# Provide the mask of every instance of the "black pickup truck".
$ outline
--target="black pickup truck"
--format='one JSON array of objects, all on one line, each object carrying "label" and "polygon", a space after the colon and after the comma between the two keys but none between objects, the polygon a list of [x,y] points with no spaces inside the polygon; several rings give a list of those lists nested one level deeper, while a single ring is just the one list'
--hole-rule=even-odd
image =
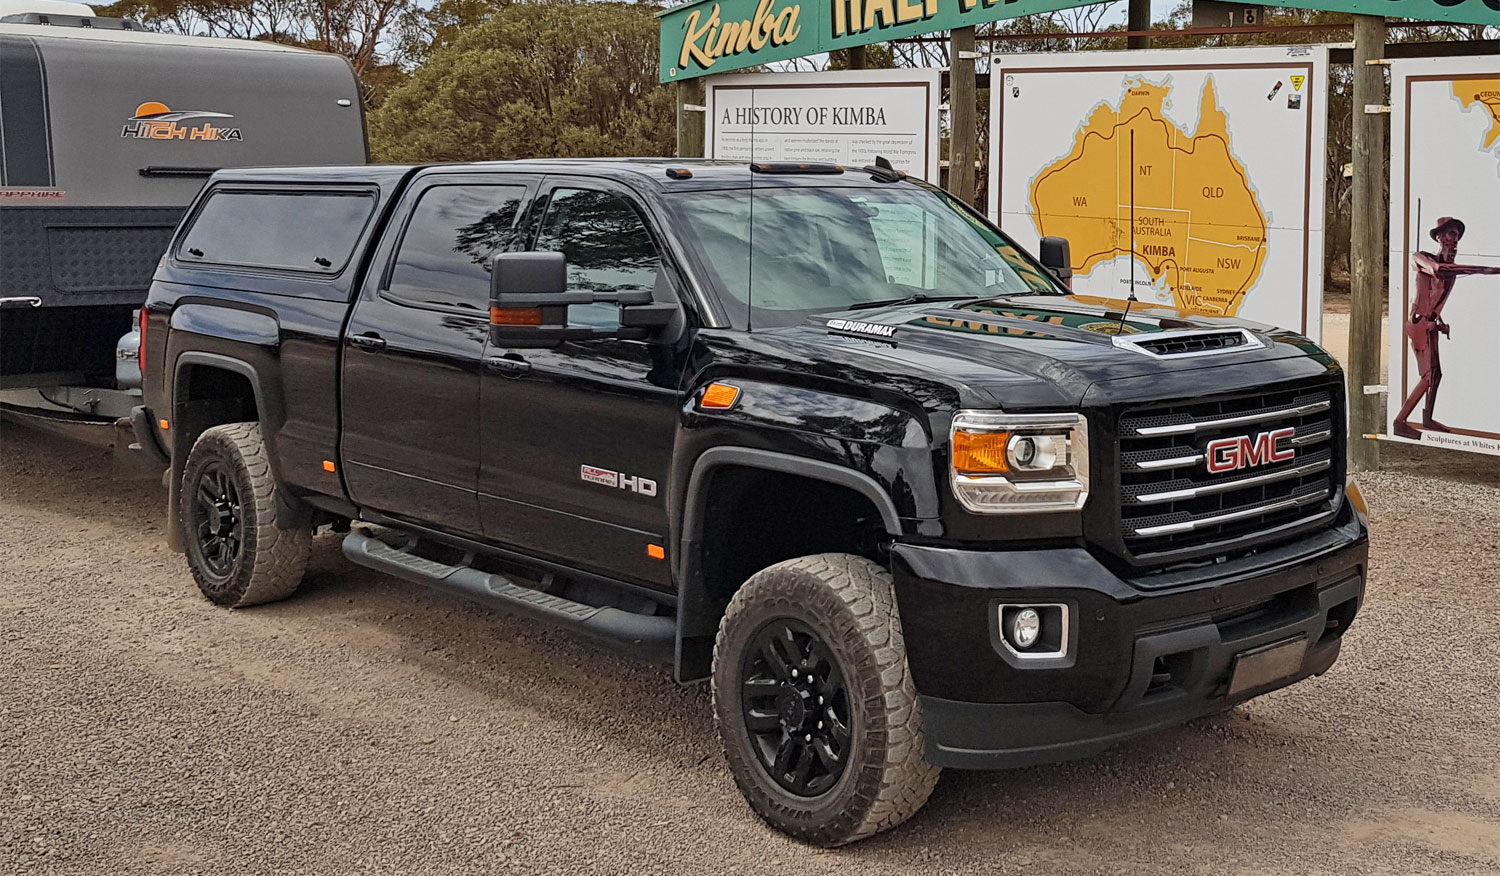
[{"label": "black pickup truck", "polygon": [[1062,760],[1218,710],[1329,669],[1361,604],[1368,556],[1363,501],[1345,478],[1345,389],[1338,364],[1304,337],[1267,327],[1158,309],[1095,307],[1068,294],[1066,241],[1047,239],[1038,262],[959,200],[887,168],[637,160],[559,161],[218,172],[188,211],[155,275],[143,319],[144,403],[134,418],[140,444],[170,465],[172,528],[204,595],[228,607],[284,598],[298,587],[315,528],[338,530],[351,561],[556,623],[673,666],[681,682],[709,678],[728,766],[752,807],[773,826],[814,844],[839,845],[896,825],[922,807],[943,767],[990,769]]}]

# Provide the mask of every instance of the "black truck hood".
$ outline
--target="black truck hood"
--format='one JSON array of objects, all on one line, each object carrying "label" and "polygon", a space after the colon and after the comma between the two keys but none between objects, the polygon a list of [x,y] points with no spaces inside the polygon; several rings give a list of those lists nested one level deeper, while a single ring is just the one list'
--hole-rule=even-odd
[{"label": "black truck hood", "polygon": [[[1076,406],[1090,386],[1100,382],[1168,373],[1327,354],[1301,335],[1244,320],[1186,315],[1175,309],[1134,305],[1123,323],[1121,310],[1070,296],[1032,296],[999,297],[978,302],[922,303],[819,314],[801,325],[772,331],[824,348],[829,358],[883,358],[886,367],[872,370],[907,372],[917,368],[945,381],[959,384],[967,404],[1013,408]],[[1250,338],[1237,347],[1178,355],[1158,355],[1129,342],[1199,332],[1228,333],[1247,329]]]}]

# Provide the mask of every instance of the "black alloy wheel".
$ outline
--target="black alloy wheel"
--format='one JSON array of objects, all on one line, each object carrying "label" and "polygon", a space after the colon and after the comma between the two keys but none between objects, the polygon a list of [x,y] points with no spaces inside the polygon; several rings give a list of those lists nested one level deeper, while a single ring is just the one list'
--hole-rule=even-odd
[{"label": "black alloy wheel", "polygon": [[742,667],[741,704],[745,724],[762,767],[781,788],[800,797],[816,797],[829,791],[838,781],[848,764],[852,737],[851,710],[843,673],[828,647],[808,625],[790,618],[778,618],[763,625],[755,634],[751,648],[745,651]]},{"label": "black alloy wheel", "polygon": [[782,561],[753,574],[733,595],[722,617],[714,649],[712,705],[728,768],[752,809],[771,826],[799,840],[826,847],[844,845],[900,824],[922,807],[937,782],[939,770],[926,762],[921,707],[906,659],[905,647],[890,570],[862,556],[825,552]]},{"label": "black alloy wheel", "polygon": [[202,594],[219,605],[240,607],[280,600],[295,592],[303,576],[311,543],[312,525],[291,501],[282,499],[258,422],[244,422],[210,426],[195,441],[184,465],[175,493],[179,530],[190,570]]},{"label": "black alloy wheel", "polygon": [[203,468],[198,480],[191,520],[197,546],[206,571],[218,579],[232,576],[243,549],[243,509],[234,477],[223,462],[215,460]]}]

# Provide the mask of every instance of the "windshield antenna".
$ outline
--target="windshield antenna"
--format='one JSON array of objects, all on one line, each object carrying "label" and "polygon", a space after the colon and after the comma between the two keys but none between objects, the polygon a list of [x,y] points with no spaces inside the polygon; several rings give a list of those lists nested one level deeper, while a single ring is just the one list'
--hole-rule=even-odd
[{"label": "windshield antenna", "polygon": [[756,88],[752,86],[749,90],[750,96],[750,153],[749,174],[750,178],[747,247],[747,308],[746,329],[747,333],[753,332],[753,289],[754,279],[753,266],[754,244],[754,213],[756,173],[754,168],[755,162],[755,145],[756,119],[755,104]]},{"label": "windshield antenna", "polygon": [[1116,335],[1123,334],[1125,326],[1132,304],[1138,301],[1135,293],[1136,229],[1135,204],[1135,179],[1136,171],[1134,157],[1134,148],[1135,140],[1133,126],[1130,131],[1129,165],[1128,170],[1130,181],[1130,257],[1129,288],[1126,305],[1117,328]]}]

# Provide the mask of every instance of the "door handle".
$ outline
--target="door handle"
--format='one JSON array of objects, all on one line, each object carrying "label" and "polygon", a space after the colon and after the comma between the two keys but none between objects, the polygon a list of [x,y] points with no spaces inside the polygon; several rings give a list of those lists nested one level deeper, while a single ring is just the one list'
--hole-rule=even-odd
[{"label": "door handle", "polygon": [[353,344],[360,347],[372,350],[378,350],[386,347],[386,340],[377,333],[371,332],[349,336],[349,341]]},{"label": "door handle", "polygon": [[523,360],[503,357],[487,357],[484,361],[486,368],[500,373],[509,377],[519,377],[528,373],[531,369],[531,364]]}]

